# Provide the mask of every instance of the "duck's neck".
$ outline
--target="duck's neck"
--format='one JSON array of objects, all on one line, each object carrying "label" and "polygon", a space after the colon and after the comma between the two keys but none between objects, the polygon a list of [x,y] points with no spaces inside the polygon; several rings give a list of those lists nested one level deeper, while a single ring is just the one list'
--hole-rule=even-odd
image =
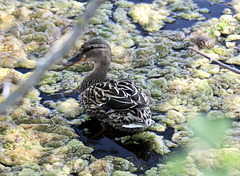
[{"label": "duck's neck", "polygon": [[97,83],[103,82],[108,80],[109,79],[108,76],[108,72],[110,68],[110,63],[104,63],[96,64],[95,62],[94,67],[93,71],[90,74],[85,77],[81,85],[80,90],[81,93],[89,87],[94,84]]}]

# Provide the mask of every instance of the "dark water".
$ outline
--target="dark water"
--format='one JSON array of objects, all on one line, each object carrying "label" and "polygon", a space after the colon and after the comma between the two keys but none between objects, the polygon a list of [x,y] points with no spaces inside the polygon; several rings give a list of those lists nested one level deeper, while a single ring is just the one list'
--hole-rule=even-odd
[{"label": "dark water", "polygon": [[156,163],[158,163],[160,158],[159,157],[155,157],[156,155],[151,156],[147,161],[143,159],[138,157],[136,153],[138,151],[133,151],[129,150],[129,146],[127,147],[122,146],[118,143],[111,139],[107,137],[102,137],[99,139],[92,139],[84,135],[80,129],[79,128],[75,128],[75,129],[78,133],[80,137],[79,140],[83,141],[86,146],[89,146],[94,148],[92,155],[98,158],[102,158],[109,155],[119,157],[121,157],[133,162],[137,166],[139,171],[137,172],[141,173],[149,167],[149,162]]},{"label": "dark water", "polygon": [[[227,0],[226,3],[219,3],[212,5],[211,4],[208,0],[194,0],[194,1],[198,6],[200,8],[207,8],[209,11],[209,13],[200,13],[208,20],[212,18],[221,16],[223,11],[225,8],[229,8],[227,5],[227,3],[231,2],[231,0]],[[167,24],[161,29],[166,30],[178,30],[183,28],[187,28],[192,26],[199,21],[195,20],[191,20],[177,19],[174,23],[168,24]]]},{"label": "dark water", "polygon": [[24,74],[30,72],[31,70],[32,69],[20,68],[15,68],[15,70],[20,72]]},{"label": "dark water", "polygon": [[[109,155],[119,157],[121,157],[133,162],[138,168],[137,174],[144,174],[144,172],[159,163],[166,161],[166,157],[160,155],[151,150],[149,146],[143,143],[137,144],[124,145],[119,142],[112,140],[116,137],[121,137],[127,135],[127,134],[113,129],[109,129],[102,134],[93,138],[92,137],[99,132],[102,128],[98,121],[92,120],[86,122],[80,126],[73,127],[79,136],[79,140],[83,141],[86,146],[89,146],[94,148],[92,155],[98,158],[102,158]],[[174,132],[174,128],[168,127],[165,132],[157,133],[159,135],[163,135],[164,139],[171,140]],[[84,133],[84,128],[88,128],[88,130],[91,134]]]},{"label": "dark water", "polygon": [[[222,13],[225,8],[230,8],[226,5],[232,1],[230,0],[226,0],[226,2],[224,3],[217,3],[212,5],[208,0],[194,0],[194,1],[198,6],[200,8],[207,8],[209,11],[209,13],[202,13],[202,14],[206,19],[206,20],[210,19],[214,17],[218,17],[222,15]],[[166,23],[164,26],[161,30],[179,30],[183,28],[188,28],[192,26],[199,21],[195,20],[189,20],[179,19],[175,19],[177,20],[173,23]],[[142,26],[137,23],[133,23],[136,27],[137,30],[141,31],[141,34],[145,36],[145,35],[149,35],[149,32],[143,29]],[[129,0],[130,2],[139,3],[151,3],[155,0]],[[114,6],[112,10],[114,11],[115,7]],[[132,17],[128,15],[129,19],[130,18]],[[113,21],[115,20],[113,19],[112,19]],[[171,18],[171,15],[170,16]]]},{"label": "dark water", "polygon": [[62,92],[60,92],[53,94],[49,94],[42,92],[40,94],[41,99],[42,98],[40,102],[42,104],[46,101],[47,101],[51,100],[55,102],[60,101],[64,101],[69,98],[73,98],[78,99],[79,95],[79,93],[78,92],[74,92],[69,94],[66,94]]}]

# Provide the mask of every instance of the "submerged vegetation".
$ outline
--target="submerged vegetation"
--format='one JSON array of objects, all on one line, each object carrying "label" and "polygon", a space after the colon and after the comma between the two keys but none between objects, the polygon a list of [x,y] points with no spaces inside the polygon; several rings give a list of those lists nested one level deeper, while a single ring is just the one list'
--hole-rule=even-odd
[{"label": "submerged vegetation", "polygon": [[[229,64],[239,65],[240,54],[239,49],[240,31],[240,4],[238,0],[232,0],[230,9],[224,10],[222,15],[206,20],[204,15],[211,12],[205,8],[199,8],[197,4],[190,0],[172,1],[167,0],[148,3],[135,3],[123,0],[117,0],[113,2],[107,1],[101,5],[77,43],[77,47],[66,53],[62,61],[72,57],[86,40],[97,37],[107,40],[111,47],[113,56],[110,74],[110,78],[127,78],[135,82],[150,99],[155,123],[146,131],[134,134],[115,137],[113,140],[124,146],[136,145],[147,146],[151,154],[168,156],[177,151],[176,148],[186,149],[163,163],[160,159],[152,168],[148,168],[145,174],[150,176],[155,175],[213,175],[217,173],[232,175],[239,175],[240,169],[238,165],[240,152],[239,122],[240,94],[240,75],[210,63],[209,60],[188,49],[189,46],[196,46],[200,50],[213,58]],[[99,158],[93,156],[94,148],[83,143],[70,125],[82,125],[91,119],[88,115],[84,114],[84,110],[76,97],[65,99],[42,101],[42,94],[63,97],[76,91],[85,75],[93,68],[91,63],[80,64],[67,68],[61,62],[52,66],[43,76],[37,87],[33,88],[19,105],[11,107],[14,111],[0,117],[0,174],[5,175],[110,175],[136,175],[140,172],[138,166],[129,159],[110,155]],[[64,34],[72,29],[75,22],[75,17],[83,14],[86,6],[85,2],[59,0],[51,1],[14,0],[10,1],[0,1],[0,87],[3,91],[4,83],[10,80],[10,91],[14,90],[18,83],[30,76],[31,72],[25,73],[17,72],[18,68],[32,69],[36,67],[36,61],[47,52],[54,42]],[[173,25],[177,20],[193,20],[197,23],[190,27],[177,30],[162,30],[169,24]],[[171,137],[165,138],[165,134],[168,128],[174,129]],[[91,133],[86,127],[83,132]],[[213,4],[219,4],[219,1],[212,1]],[[5,97],[0,96],[0,102]]]}]

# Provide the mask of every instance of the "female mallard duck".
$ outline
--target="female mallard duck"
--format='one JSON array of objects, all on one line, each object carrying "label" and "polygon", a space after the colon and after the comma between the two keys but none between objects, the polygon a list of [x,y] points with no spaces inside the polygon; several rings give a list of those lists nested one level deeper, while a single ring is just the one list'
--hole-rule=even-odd
[{"label": "female mallard duck", "polygon": [[155,122],[151,118],[151,111],[149,105],[149,101],[146,95],[139,90],[135,84],[128,80],[110,80],[107,74],[110,68],[111,55],[111,51],[110,47],[107,42],[101,39],[91,39],[82,45],[79,53],[75,56],[64,63],[64,65],[69,66],[87,60],[94,62],[94,68],[92,72],[84,79],[80,87],[80,100],[84,107],[86,112],[92,117],[121,131],[128,132],[139,132],[144,130],[148,128],[148,127]]}]

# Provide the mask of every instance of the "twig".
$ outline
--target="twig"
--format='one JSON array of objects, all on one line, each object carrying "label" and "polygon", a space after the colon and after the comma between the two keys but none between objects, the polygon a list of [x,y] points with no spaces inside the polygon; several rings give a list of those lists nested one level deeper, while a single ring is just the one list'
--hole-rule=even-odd
[{"label": "twig", "polygon": [[156,79],[154,78],[160,78],[165,76],[163,75],[156,75],[154,76],[150,76],[146,78],[149,79],[154,79],[152,78]]},{"label": "twig", "polygon": [[12,85],[11,80],[11,79],[8,75],[4,83],[3,84],[2,96],[7,97],[10,95],[11,85]]},{"label": "twig", "polygon": [[78,18],[75,26],[73,30],[67,33],[51,47],[50,51],[42,58],[40,60],[31,76],[26,80],[20,83],[16,90],[7,97],[0,105],[0,114],[2,114],[6,112],[8,106],[10,106],[17,102],[19,99],[26,95],[29,90],[38,82],[39,82],[45,70],[49,68],[52,64],[56,62],[73,46],[78,38],[82,33],[85,25],[86,25],[88,21],[93,15],[95,11],[104,0],[96,0],[89,3],[83,16]]},{"label": "twig", "polygon": [[195,48],[191,47],[188,48],[196,52],[210,60],[211,63],[213,63],[217,64],[222,67],[231,71],[235,73],[240,74],[240,70],[235,68],[223,63],[223,62],[220,61],[213,58],[212,58],[206,54],[200,51]]}]

